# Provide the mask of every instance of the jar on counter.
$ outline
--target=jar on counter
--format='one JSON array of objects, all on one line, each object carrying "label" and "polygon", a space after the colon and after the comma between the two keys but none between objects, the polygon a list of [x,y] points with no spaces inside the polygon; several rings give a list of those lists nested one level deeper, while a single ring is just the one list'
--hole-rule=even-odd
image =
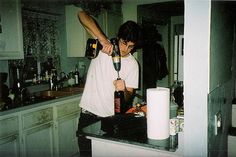
[{"label": "jar on counter", "polygon": [[68,86],[73,86],[75,83],[75,78],[73,73],[72,70],[69,74],[68,82]]}]

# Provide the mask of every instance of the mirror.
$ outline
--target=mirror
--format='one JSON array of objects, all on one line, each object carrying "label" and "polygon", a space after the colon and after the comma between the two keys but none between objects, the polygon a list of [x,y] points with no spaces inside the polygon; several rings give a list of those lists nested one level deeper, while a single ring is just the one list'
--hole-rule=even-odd
[{"label": "mirror", "polygon": [[60,65],[59,56],[60,52],[59,33],[59,18],[60,14],[52,12],[47,10],[53,7],[49,2],[46,6],[42,5],[45,3],[40,3],[41,5],[34,3],[31,4],[27,2],[22,1],[22,17],[23,39],[24,47],[25,65],[27,73],[25,77],[26,80],[32,80],[36,74],[39,79],[47,70],[50,74],[51,69],[55,69],[60,70]]}]

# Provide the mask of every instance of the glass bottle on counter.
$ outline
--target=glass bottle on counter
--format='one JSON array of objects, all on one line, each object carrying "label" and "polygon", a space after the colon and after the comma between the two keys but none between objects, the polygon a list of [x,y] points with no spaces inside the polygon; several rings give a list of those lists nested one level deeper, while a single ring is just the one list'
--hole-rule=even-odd
[{"label": "glass bottle on counter", "polygon": [[74,74],[75,80],[75,85],[79,85],[79,76],[78,65],[76,65]]}]

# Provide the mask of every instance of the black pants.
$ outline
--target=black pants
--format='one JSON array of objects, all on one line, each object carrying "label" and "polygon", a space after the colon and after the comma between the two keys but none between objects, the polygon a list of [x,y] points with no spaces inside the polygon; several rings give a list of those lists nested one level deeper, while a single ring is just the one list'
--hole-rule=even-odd
[{"label": "black pants", "polygon": [[78,144],[80,152],[80,157],[90,157],[92,156],[91,147],[91,140],[86,138],[82,130],[84,127],[89,126],[89,125],[98,121],[102,118],[100,117],[99,117],[91,113],[85,113],[81,112],[79,120],[77,134],[78,140]]}]

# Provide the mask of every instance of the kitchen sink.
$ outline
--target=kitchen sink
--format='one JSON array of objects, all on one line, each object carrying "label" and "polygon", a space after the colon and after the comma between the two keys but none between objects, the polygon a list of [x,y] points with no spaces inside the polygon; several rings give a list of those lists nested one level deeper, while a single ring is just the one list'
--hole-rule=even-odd
[{"label": "kitchen sink", "polygon": [[23,101],[17,101],[13,103],[15,104],[9,104],[7,105],[7,109],[3,109],[6,110],[19,107],[26,106],[30,105],[47,101],[65,97],[70,96],[77,94],[82,93],[83,89],[81,88],[67,87],[60,90],[56,91],[54,91],[48,90],[36,92],[26,96]]}]

